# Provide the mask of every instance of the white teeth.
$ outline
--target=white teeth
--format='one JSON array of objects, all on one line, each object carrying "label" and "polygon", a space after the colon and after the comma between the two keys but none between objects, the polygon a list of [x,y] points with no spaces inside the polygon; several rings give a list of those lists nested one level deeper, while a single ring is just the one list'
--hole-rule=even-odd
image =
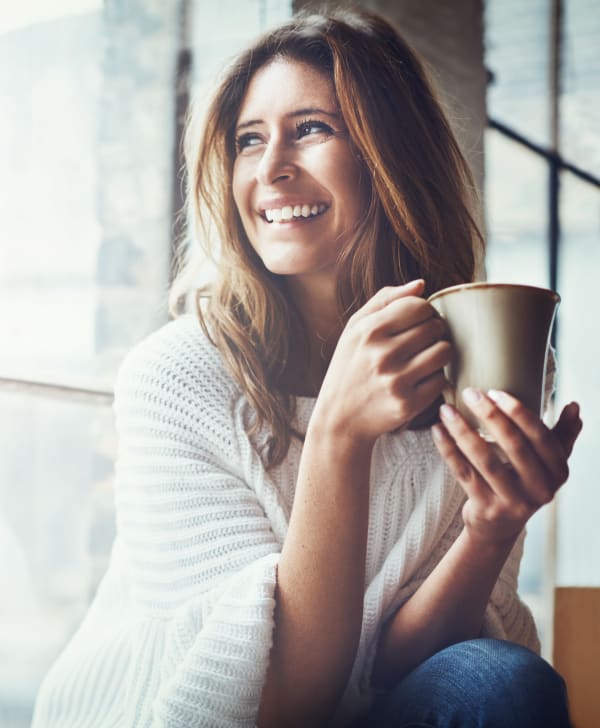
[{"label": "white teeth", "polygon": [[313,217],[326,211],[326,204],[316,204],[310,205],[306,203],[302,205],[297,204],[293,206],[288,205],[281,208],[265,209],[264,214],[267,221],[272,222],[286,222],[296,218],[306,218]]}]

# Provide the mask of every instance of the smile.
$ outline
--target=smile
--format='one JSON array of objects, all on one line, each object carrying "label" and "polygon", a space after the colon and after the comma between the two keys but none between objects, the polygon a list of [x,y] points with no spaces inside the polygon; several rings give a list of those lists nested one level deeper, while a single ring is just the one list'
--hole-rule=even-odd
[{"label": "smile", "polygon": [[327,210],[326,204],[303,204],[293,206],[289,205],[281,208],[264,209],[264,216],[269,223],[274,222],[285,222],[297,219],[305,219],[317,217]]}]

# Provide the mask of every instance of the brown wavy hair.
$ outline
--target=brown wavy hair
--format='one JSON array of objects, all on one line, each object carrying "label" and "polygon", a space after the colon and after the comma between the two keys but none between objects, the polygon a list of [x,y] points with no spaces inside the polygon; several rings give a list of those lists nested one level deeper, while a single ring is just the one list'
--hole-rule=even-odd
[{"label": "brown wavy hair", "polygon": [[[256,435],[267,424],[269,435],[258,447],[268,467],[282,462],[290,445],[295,401],[282,384],[293,340],[307,340],[301,317],[286,292],[284,279],[268,271],[249,243],[232,195],[233,166],[236,154],[235,129],[240,108],[249,83],[256,71],[274,59],[283,58],[305,62],[331,78],[348,135],[368,179],[368,204],[356,235],[340,254],[337,296],[343,322],[383,286],[400,284],[421,276],[426,282],[426,295],[446,286],[474,280],[476,248],[484,246],[474,215],[477,203],[474,181],[421,61],[391,25],[374,13],[340,9],[318,14],[301,14],[260,38],[228,67],[208,109],[199,143],[189,125],[186,143],[189,227],[216,267],[208,285],[193,284],[200,321],[250,402],[256,416],[249,435]],[[179,300],[190,274],[190,263],[181,270],[172,290],[171,301]]]}]

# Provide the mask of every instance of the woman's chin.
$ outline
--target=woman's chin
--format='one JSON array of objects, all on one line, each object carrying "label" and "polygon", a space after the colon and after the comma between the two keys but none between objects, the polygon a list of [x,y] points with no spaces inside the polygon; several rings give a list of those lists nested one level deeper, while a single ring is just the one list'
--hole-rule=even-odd
[{"label": "woman's chin", "polygon": [[286,276],[304,276],[322,272],[326,268],[331,266],[324,265],[322,261],[318,263],[314,261],[300,260],[263,259],[263,263],[266,269],[275,275]]},{"label": "woman's chin", "polygon": [[265,259],[263,257],[263,264],[270,273],[283,276],[294,275],[299,271],[299,266],[286,261]]}]

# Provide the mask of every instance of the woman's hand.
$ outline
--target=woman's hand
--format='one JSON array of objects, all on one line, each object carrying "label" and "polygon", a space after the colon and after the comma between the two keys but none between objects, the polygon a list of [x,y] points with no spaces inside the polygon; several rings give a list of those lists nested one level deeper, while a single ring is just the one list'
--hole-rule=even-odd
[{"label": "woman's hand", "polygon": [[492,444],[483,439],[452,406],[444,405],[439,409],[443,424],[434,426],[433,435],[439,451],[468,496],[463,512],[465,527],[471,536],[488,543],[514,540],[530,517],[543,505],[551,501],[559,488],[567,479],[569,472],[567,462],[582,426],[577,403],[572,403],[564,408],[555,426],[551,430],[531,411],[515,398],[505,392],[490,392],[488,397],[477,390],[469,389],[463,393],[464,400],[496,442]]},{"label": "woman's hand", "polygon": [[451,347],[446,338],[446,327],[431,305],[422,298],[424,281],[416,280],[402,286],[383,288],[350,318],[339,339],[320,392],[315,410],[336,432],[352,441],[372,444],[379,435],[404,426],[439,397],[446,383],[442,369],[450,359]]}]

